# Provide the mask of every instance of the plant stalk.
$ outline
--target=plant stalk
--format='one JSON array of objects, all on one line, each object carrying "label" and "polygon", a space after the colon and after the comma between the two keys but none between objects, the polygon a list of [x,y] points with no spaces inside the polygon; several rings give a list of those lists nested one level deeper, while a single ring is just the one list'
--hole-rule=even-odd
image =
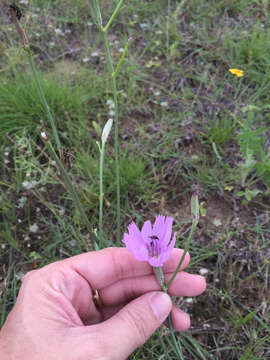
[{"label": "plant stalk", "polygon": [[99,176],[100,184],[99,195],[100,193],[99,200],[99,242],[99,246],[101,249],[101,241],[103,234],[103,200],[104,196],[103,187],[103,173],[104,159],[105,147],[103,143],[102,146],[100,150],[100,169]]},{"label": "plant stalk", "polygon": [[124,1],[125,0],[120,0],[113,13],[108,22],[104,28],[105,33],[106,32],[113,21],[115,17],[120,9]]},{"label": "plant stalk", "polygon": [[[162,266],[158,267],[153,267],[154,272],[157,280],[159,284],[161,287],[162,291],[168,294],[168,287],[166,287],[164,275]],[[173,327],[172,322],[171,314],[168,315],[168,320],[170,332],[172,337],[175,348],[176,354],[177,352],[178,358],[179,360],[183,360],[182,352],[181,347],[177,342],[174,331]]]},{"label": "plant stalk", "polygon": [[108,66],[112,81],[113,94],[114,104],[114,148],[115,159],[116,177],[116,184],[117,206],[117,240],[118,246],[121,242],[120,235],[120,176],[119,155],[119,126],[118,97],[118,93],[117,89],[116,80],[114,76],[113,77],[114,72],[114,68],[110,52],[110,49],[107,37],[106,30],[102,28],[100,28],[102,35],[108,63]]}]

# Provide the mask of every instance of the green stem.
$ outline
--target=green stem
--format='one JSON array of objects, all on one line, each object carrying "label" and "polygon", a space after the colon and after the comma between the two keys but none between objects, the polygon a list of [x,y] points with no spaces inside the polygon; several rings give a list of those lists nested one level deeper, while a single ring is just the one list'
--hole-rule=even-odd
[{"label": "green stem", "polygon": [[160,327],[157,331],[158,337],[164,353],[165,355],[166,353],[167,359],[171,359],[171,358],[166,347],[162,338]]},{"label": "green stem", "polygon": [[178,356],[178,359],[183,360],[183,356],[181,346],[180,344],[180,347],[176,339],[175,333],[173,328],[171,314],[169,314],[168,319],[169,326],[170,332],[172,337],[176,352]]},{"label": "green stem", "polygon": [[130,38],[129,40],[128,38],[128,42],[127,40],[124,50],[120,59],[113,74],[113,78],[115,78],[117,74],[118,73],[124,59],[128,48]]},{"label": "green stem", "polygon": [[103,190],[103,171],[104,159],[105,147],[103,143],[102,146],[100,150],[100,171],[99,175],[100,181],[100,192],[99,211],[99,240],[100,238],[99,246],[101,249],[101,241],[103,234],[103,199],[104,195]]},{"label": "green stem", "polygon": [[56,143],[57,149],[59,156],[61,156],[61,145],[60,141],[56,127],[53,116],[52,115],[44,94],[38,75],[34,61],[31,51],[29,47],[27,47],[26,50],[28,54],[30,66],[33,76],[39,92],[41,99],[52,129],[54,138]]},{"label": "green stem", "polygon": [[[153,267],[154,272],[157,280],[161,287],[162,291],[168,294],[168,287],[166,287],[164,279],[164,275],[162,266],[158,267]],[[172,323],[171,313],[170,315],[169,313],[168,318],[170,332],[175,346],[175,349],[179,359],[181,360],[183,359],[182,355],[182,351],[181,348],[177,342],[174,331]]]},{"label": "green stem", "polygon": [[175,271],[173,275],[169,281],[166,285],[167,291],[175,278],[178,272],[182,265],[187,252],[188,252],[189,248],[190,245],[195,233],[198,223],[198,219],[194,219],[196,220],[193,220],[191,230],[187,241],[185,246],[183,254]]},{"label": "green stem", "polygon": [[106,32],[114,19],[122,5],[124,1],[125,0],[120,0],[112,15],[107,24],[104,28],[105,33]]},{"label": "green stem", "polygon": [[120,236],[120,177],[119,156],[119,138],[118,134],[119,130],[118,129],[119,125],[118,98],[118,93],[117,89],[116,80],[114,76],[114,69],[110,52],[110,49],[105,29],[100,28],[102,35],[107,58],[109,71],[111,75],[112,81],[113,92],[114,104],[114,147],[115,158],[116,178],[117,202],[117,241],[119,245],[121,241]]}]

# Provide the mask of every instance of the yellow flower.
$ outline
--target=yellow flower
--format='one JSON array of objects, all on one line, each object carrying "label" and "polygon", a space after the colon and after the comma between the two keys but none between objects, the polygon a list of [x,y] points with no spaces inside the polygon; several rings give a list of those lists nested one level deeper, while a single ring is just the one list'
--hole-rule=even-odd
[{"label": "yellow flower", "polygon": [[243,70],[241,70],[236,68],[232,68],[228,70],[230,71],[230,72],[238,77],[242,77],[244,74]]}]

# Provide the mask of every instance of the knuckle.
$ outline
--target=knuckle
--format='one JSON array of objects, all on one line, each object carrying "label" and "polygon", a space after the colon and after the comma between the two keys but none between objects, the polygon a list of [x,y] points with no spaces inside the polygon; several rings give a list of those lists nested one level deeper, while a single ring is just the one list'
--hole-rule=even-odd
[{"label": "knuckle", "polygon": [[22,281],[25,285],[25,283],[29,283],[27,282],[39,271],[37,270],[31,270],[27,272],[27,274],[26,272],[22,278]]}]

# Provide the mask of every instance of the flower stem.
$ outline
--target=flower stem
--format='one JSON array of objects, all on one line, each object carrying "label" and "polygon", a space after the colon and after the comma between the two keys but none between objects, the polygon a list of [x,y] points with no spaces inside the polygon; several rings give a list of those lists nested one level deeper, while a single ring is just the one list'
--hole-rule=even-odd
[{"label": "flower stem", "polygon": [[104,28],[105,33],[106,32],[113,21],[115,17],[120,9],[124,1],[125,0],[120,0],[109,20],[107,24]]},{"label": "flower stem", "polygon": [[130,37],[126,43],[124,50],[120,59],[113,74],[113,78],[115,78],[121,66],[126,54],[128,48],[129,42],[131,38]]},{"label": "flower stem", "polygon": [[[153,267],[154,272],[157,280],[159,284],[161,287],[162,291],[168,294],[168,287],[166,287],[165,282],[163,270],[161,266],[159,267]],[[182,360],[183,359],[181,347],[177,342],[174,331],[173,327],[172,322],[171,314],[168,315],[168,320],[170,332],[175,346],[175,350],[178,356],[178,359]]]},{"label": "flower stem", "polygon": [[104,195],[103,190],[103,170],[104,160],[105,146],[103,143],[100,150],[100,174],[99,172],[100,187],[99,194],[100,192],[99,201],[99,246],[101,249],[101,240],[103,236],[103,199]]},{"label": "flower stem", "polygon": [[174,330],[173,328],[171,314],[169,314],[168,319],[169,327],[173,341],[174,345],[175,345],[175,349],[178,356],[178,359],[183,360],[183,356],[182,352],[181,345],[177,342]]},{"label": "flower stem", "polygon": [[167,294],[167,288],[166,288],[164,276],[163,271],[161,266],[159,267],[153,267],[154,272],[157,280],[159,284],[161,287],[162,291],[166,292]]},{"label": "flower stem", "polygon": [[114,124],[115,122],[114,131],[114,146],[115,160],[116,176],[117,210],[117,243],[119,244],[121,243],[120,234],[120,177],[119,154],[119,138],[118,133],[119,123],[118,118],[119,120],[118,103],[118,93],[117,89],[116,80],[114,76],[114,69],[112,60],[110,52],[110,49],[107,37],[106,30],[100,27],[100,30],[102,34],[104,45],[106,51],[106,55],[108,63],[108,67],[111,75],[112,81],[113,92],[114,104]]}]

